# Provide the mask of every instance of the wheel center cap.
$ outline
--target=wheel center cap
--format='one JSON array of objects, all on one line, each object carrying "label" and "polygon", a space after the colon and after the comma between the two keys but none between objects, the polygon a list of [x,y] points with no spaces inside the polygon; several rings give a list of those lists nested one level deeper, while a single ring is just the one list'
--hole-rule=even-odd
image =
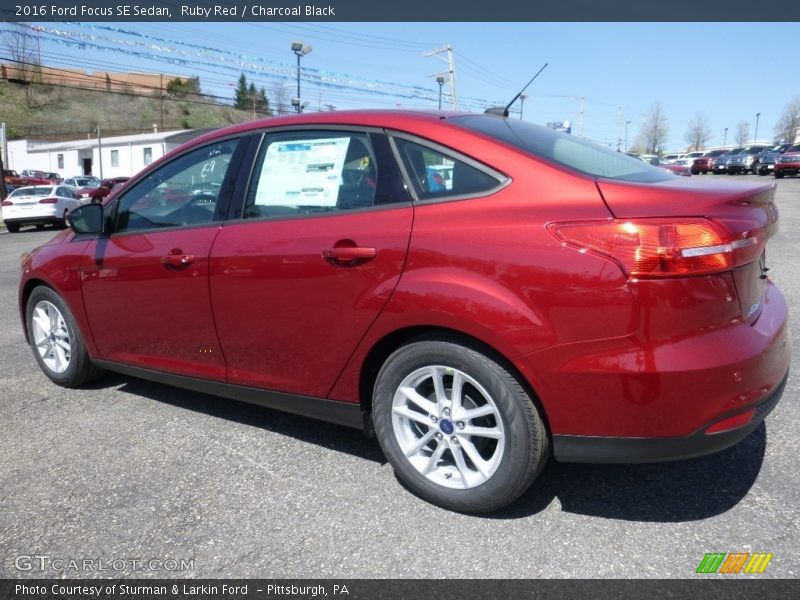
[{"label": "wheel center cap", "polygon": [[51,342],[55,342],[56,337],[54,333],[50,333],[50,334],[49,338]]},{"label": "wheel center cap", "polygon": [[454,431],[454,425],[452,421],[448,419],[443,419],[439,421],[439,427],[442,432],[447,435],[451,435]]}]

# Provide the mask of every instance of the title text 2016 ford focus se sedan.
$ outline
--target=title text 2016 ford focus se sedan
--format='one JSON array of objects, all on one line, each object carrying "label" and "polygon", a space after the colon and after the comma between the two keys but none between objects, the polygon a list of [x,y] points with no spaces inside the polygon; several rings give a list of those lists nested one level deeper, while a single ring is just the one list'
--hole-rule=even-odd
[{"label": "title text 2016 ford focus se sedan", "polygon": [[[23,258],[19,302],[26,334],[43,372],[59,385],[78,386],[110,370],[363,428],[376,437],[401,480],[420,497],[453,510],[481,513],[505,507],[529,487],[550,455],[562,461],[643,462],[691,457],[723,449],[746,437],[779,401],[789,366],[786,302],[766,275],[765,246],[778,225],[773,186],[683,178],[566,134],[495,115],[358,110],[250,122],[200,137],[153,164],[103,204],[83,206],[71,214],[71,228]],[[430,171],[449,172],[448,185],[431,185]]]}]

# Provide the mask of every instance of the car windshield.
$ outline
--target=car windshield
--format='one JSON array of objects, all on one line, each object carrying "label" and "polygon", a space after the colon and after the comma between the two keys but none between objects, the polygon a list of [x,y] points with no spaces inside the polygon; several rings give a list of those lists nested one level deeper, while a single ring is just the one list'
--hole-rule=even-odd
[{"label": "car windshield", "polygon": [[748,148],[744,151],[744,154],[752,155],[754,154],[758,154],[764,151],[766,148],[762,146],[756,146]]},{"label": "car windshield", "polygon": [[46,196],[50,194],[53,188],[48,186],[35,186],[33,187],[25,187],[19,188],[13,191],[10,195],[10,197],[33,196]]},{"label": "car windshield", "polygon": [[633,182],[658,182],[671,179],[675,176],[664,170],[653,167],[624,153],[614,151],[577,137],[523,121],[491,116],[453,116],[447,120],[458,126],[490,136],[535,156],[566,167],[587,175]]},{"label": "car windshield", "polygon": [[92,188],[96,188],[100,186],[100,181],[92,179],[79,179],[75,181],[79,186],[83,187]]},{"label": "car windshield", "polygon": [[738,148],[735,148],[725,153],[726,156],[734,155],[738,154],[743,151],[744,148],[740,148],[742,147]]}]

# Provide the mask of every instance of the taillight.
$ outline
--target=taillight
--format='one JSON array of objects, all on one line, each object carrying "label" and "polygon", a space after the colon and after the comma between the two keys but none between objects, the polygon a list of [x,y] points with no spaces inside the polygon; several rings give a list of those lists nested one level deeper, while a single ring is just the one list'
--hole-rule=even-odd
[{"label": "taillight", "polygon": [[46,198],[39,200],[39,204],[54,204],[58,202],[58,199],[54,197],[50,198]]},{"label": "taillight", "polygon": [[630,277],[645,278],[698,275],[724,271],[751,262],[757,258],[763,249],[767,234],[765,229],[757,229],[734,234],[715,221],[703,218],[639,218],[641,219],[558,222],[548,224],[547,229],[566,246],[571,247],[581,252],[592,252],[615,260]]},{"label": "taillight", "polygon": [[5,207],[8,206],[13,206],[13,204],[11,201],[5,200],[6,201],[2,201],[1,206]]}]

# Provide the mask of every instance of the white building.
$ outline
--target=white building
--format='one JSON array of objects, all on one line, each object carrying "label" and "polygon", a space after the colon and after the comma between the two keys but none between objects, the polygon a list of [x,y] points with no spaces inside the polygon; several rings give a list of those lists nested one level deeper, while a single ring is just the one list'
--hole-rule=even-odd
[{"label": "white building", "polygon": [[38,170],[57,173],[65,178],[90,174],[104,178],[123,176],[132,176],[149,164],[185,142],[211,130],[207,129],[158,132],[104,138],[100,140],[101,151],[96,136],[81,140],[62,142],[39,142],[24,140],[16,140],[7,142],[8,154],[4,162],[5,168],[19,171],[26,170]]}]

